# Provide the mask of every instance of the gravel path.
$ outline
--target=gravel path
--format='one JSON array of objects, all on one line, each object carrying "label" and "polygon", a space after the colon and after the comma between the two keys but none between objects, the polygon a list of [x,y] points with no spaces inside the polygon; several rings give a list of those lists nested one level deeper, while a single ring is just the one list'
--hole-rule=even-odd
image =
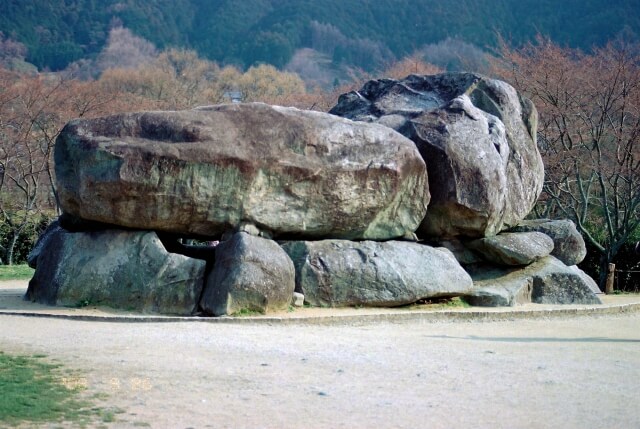
[{"label": "gravel path", "polygon": [[111,427],[134,427],[144,422],[155,428],[470,428],[640,428],[640,408],[637,404],[640,378],[640,313],[615,316],[586,316],[563,319],[498,322],[453,322],[427,323],[416,321],[370,323],[359,326],[285,326],[280,324],[138,323],[92,322],[0,315],[0,350],[19,353],[44,353],[73,369],[81,369],[87,376],[76,381],[87,385],[91,391],[109,393],[108,405],[126,410]]}]

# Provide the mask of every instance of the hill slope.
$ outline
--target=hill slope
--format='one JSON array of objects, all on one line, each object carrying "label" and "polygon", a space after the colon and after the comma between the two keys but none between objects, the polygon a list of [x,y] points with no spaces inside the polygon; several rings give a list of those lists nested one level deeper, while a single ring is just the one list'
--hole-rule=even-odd
[{"label": "hill slope", "polygon": [[312,47],[334,56],[335,60],[355,63],[365,68],[372,68],[381,60],[404,55],[426,44],[437,42],[448,37],[456,37],[481,47],[495,45],[497,31],[518,44],[529,40],[538,32],[549,36],[558,43],[587,49],[594,45],[600,45],[624,31],[633,38],[640,34],[640,0],[562,0],[458,0],[454,2],[433,0],[237,0],[1,0],[0,5],[0,31],[24,43],[29,49],[27,60],[42,68],[59,69],[79,58],[96,55],[104,45],[110,26],[121,24],[160,47],[179,46],[196,49],[201,56],[224,63],[232,63],[245,66],[262,61],[281,66],[287,63],[297,48]]}]

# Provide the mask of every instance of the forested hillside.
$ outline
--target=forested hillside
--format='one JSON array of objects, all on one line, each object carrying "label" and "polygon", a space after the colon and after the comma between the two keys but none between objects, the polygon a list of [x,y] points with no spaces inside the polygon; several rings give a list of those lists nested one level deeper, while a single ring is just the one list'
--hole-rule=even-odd
[{"label": "forested hillside", "polygon": [[436,0],[92,0],[1,0],[0,5],[0,29],[4,35],[27,45],[26,60],[41,69],[58,70],[79,59],[96,57],[105,44],[111,27],[121,25],[151,42],[159,49],[173,46],[195,49],[200,56],[221,63],[247,67],[258,62],[267,62],[280,67],[287,63],[298,48],[311,47],[330,56],[335,63],[344,62],[370,70],[430,44],[452,37],[482,48],[495,45],[497,32],[517,45],[541,33],[562,45],[587,49],[623,34],[628,38],[637,38],[640,33],[640,0],[562,0],[459,0],[455,2]]}]

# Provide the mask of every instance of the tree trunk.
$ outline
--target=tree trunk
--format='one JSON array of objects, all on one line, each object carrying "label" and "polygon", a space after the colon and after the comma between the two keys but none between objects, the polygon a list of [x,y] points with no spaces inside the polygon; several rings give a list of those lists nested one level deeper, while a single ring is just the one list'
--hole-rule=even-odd
[{"label": "tree trunk", "polygon": [[15,231],[14,232],[7,247],[6,253],[7,265],[11,266],[13,263],[14,249],[17,244],[19,236],[19,232]]},{"label": "tree trunk", "polygon": [[599,272],[598,285],[601,291],[605,292],[607,282],[609,266],[611,260],[606,253],[602,253],[600,257],[599,266]]},{"label": "tree trunk", "polygon": [[615,270],[615,264],[609,264],[608,267],[606,284],[605,289],[605,294],[613,294],[614,292]]}]

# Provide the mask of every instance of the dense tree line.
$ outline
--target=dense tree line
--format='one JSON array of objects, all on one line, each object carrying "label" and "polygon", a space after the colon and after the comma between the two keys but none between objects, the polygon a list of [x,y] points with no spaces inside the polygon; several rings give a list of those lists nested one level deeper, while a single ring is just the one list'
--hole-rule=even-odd
[{"label": "dense tree line", "polygon": [[317,39],[319,24],[341,39],[332,49],[336,61],[350,62],[369,71],[379,69],[381,60],[399,59],[429,44],[436,44],[448,38],[457,39],[481,48],[496,47],[498,33],[506,35],[518,46],[542,32],[561,45],[585,49],[602,45],[619,34],[636,39],[640,33],[640,0],[621,0],[614,2],[598,0],[459,0],[455,2],[395,0],[150,0],[3,0],[0,4],[0,31],[27,47],[26,60],[41,69],[60,70],[80,59],[95,59],[107,42],[110,29],[121,25],[161,49],[172,47],[194,49],[201,57],[223,64],[235,65],[244,69],[263,61],[282,68],[297,49],[327,43]]}]

